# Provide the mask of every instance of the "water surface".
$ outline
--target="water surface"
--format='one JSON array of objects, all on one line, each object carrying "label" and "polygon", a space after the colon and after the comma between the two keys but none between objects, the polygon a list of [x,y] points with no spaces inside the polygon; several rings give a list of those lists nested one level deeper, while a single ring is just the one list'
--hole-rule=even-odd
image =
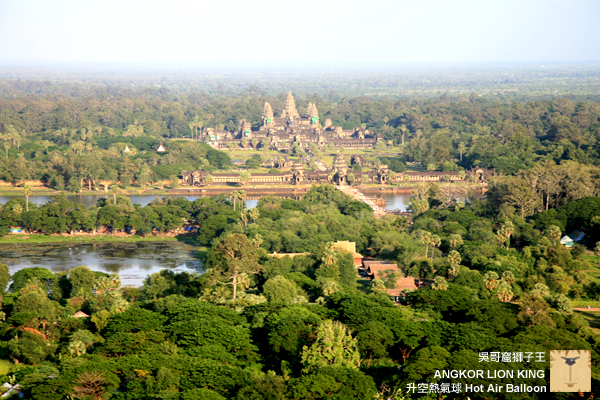
[{"label": "water surface", "polygon": [[[130,200],[132,204],[140,204],[141,206],[145,206],[155,199],[161,199],[164,197],[184,197],[190,201],[193,201],[204,196],[197,195],[195,196],[171,195],[166,195],[133,195],[129,196]],[[68,195],[66,200],[79,204],[83,204],[89,207],[96,204],[100,199],[107,198],[112,198],[112,195],[107,194],[105,195]],[[34,203],[39,205],[52,200],[52,196],[38,195],[29,196],[29,202]],[[13,199],[20,198],[26,199],[24,196],[17,195],[15,196],[0,196],[0,203],[3,204]],[[245,200],[247,208],[254,208],[258,202],[258,200]]]},{"label": "water surface", "polygon": [[[123,285],[141,286],[147,276],[166,268],[179,272],[183,271],[204,273],[201,262],[193,257],[194,248],[179,242],[137,242],[131,243],[116,242],[112,243],[78,244],[0,244],[0,262],[8,265],[11,275],[20,269],[37,266],[47,268],[53,272],[67,271],[82,264],[93,270],[109,273],[120,273]],[[409,203],[410,193],[387,193],[369,196],[373,198],[380,198],[385,201],[387,209],[405,211]],[[69,201],[91,206],[107,195],[67,195]],[[148,205],[153,199],[165,197],[165,195],[134,195],[130,197],[132,204]],[[51,196],[30,196],[30,202],[41,204],[51,200]],[[23,198],[23,196],[0,196],[0,203],[4,203],[14,198]],[[257,205],[258,200],[245,200],[247,207],[252,208]],[[184,197],[191,201],[203,196],[174,196]]]},{"label": "water surface", "polygon": [[[410,194],[404,193],[384,193],[377,195],[370,195],[370,197],[380,197],[386,200],[387,209],[392,210],[399,209],[405,211],[409,203]],[[189,200],[193,201],[204,196],[160,195],[131,195],[129,197],[132,204],[139,204],[143,206],[147,205],[156,198],[160,199],[164,197],[184,197]],[[67,199],[72,202],[85,205],[89,207],[96,204],[98,200],[113,196],[109,195],[68,195]],[[37,204],[42,204],[52,200],[52,196],[45,196],[35,195],[29,197],[29,202]],[[0,196],[0,203],[4,204],[9,201],[16,198],[24,198],[24,196]],[[245,202],[248,209],[256,207],[259,199],[247,200]]]},{"label": "water surface", "polygon": [[122,285],[142,286],[144,279],[149,275],[164,269],[169,269],[175,272],[192,272],[203,273],[202,263],[193,257],[195,251],[193,247],[179,242],[136,242],[132,243],[115,242],[111,243],[79,244],[0,244],[0,262],[7,264],[11,275],[23,268],[36,267],[47,268],[53,272],[68,271],[75,267],[82,265],[86,266],[92,270],[108,273],[118,273],[121,277]]}]

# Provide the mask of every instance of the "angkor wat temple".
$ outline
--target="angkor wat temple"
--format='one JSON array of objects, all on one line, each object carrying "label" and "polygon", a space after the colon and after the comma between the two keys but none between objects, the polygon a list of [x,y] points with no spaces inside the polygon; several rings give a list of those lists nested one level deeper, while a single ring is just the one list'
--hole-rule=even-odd
[{"label": "angkor wat temple", "polygon": [[318,171],[304,171],[304,163],[292,163],[292,170],[275,173],[252,173],[247,181],[242,181],[241,173],[216,173],[212,174],[199,170],[182,172],[182,186],[205,186],[209,184],[214,184],[218,185],[239,183],[251,185],[270,184],[284,184],[305,185],[317,183],[330,183],[338,185],[376,183],[382,184],[390,182],[423,182],[460,181],[464,179],[466,175],[455,172],[412,172],[394,173],[389,170],[387,165],[377,165],[375,169],[367,171],[359,171],[350,169],[343,154],[338,154],[334,159],[332,169],[326,169]]},{"label": "angkor wat temple", "polygon": [[317,107],[314,103],[309,103],[305,117],[301,117],[297,111],[294,99],[290,91],[285,102],[285,107],[280,117],[275,117],[271,106],[267,101],[263,109],[261,127],[257,130],[252,130],[250,123],[245,120],[241,120],[237,131],[225,131],[206,128],[204,139],[215,148],[222,149],[227,149],[229,143],[234,143],[241,148],[255,148],[264,146],[263,141],[267,137],[269,148],[284,152],[290,150],[294,142],[305,149],[309,143],[314,143],[320,147],[330,143],[336,148],[372,149],[377,142],[383,139],[370,130],[359,127],[347,131],[338,126],[333,126],[330,119],[326,119],[324,124],[320,124]]}]

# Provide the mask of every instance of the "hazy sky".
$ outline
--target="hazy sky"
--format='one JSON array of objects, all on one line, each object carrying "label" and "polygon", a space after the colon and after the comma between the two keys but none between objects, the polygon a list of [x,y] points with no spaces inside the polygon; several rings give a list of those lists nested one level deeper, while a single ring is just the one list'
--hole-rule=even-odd
[{"label": "hazy sky", "polygon": [[297,0],[210,0],[185,1],[181,0],[0,0],[0,61],[105,62],[192,64],[207,62],[216,63],[331,62],[453,63],[480,62],[539,62],[600,61],[600,0]]}]

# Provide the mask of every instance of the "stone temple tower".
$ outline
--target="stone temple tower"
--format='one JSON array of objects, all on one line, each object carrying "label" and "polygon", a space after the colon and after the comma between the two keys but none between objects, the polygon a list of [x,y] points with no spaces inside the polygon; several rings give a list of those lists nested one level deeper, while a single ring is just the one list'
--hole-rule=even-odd
[{"label": "stone temple tower", "polygon": [[348,167],[346,160],[343,154],[339,154],[334,157],[333,163],[333,170],[335,173],[334,179],[338,181],[336,182],[341,185],[346,185],[346,178]]},{"label": "stone temple tower", "polygon": [[250,139],[252,137],[251,130],[251,124],[244,119],[242,119],[239,124],[240,130],[240,131],[242,138],[246,138]]},{"label": "stone temple tower", "polygon": [[285,108],[283,112],[282,113],[282,118],[299,119],[300,117],[298,112],[296,109],[295,101],[291,92],[289,92],[285,102]]},{"label": "stone temple tower", "polygon": [[272,126],[273,124],[273,111],[271,105],[267,102],[265,102],[265,104],[263,108],[262,119],[263,117],[263,125],[266,126]]},{"label": "stone temple tower", "polygon": [[316,105],[313,103],[309,103],[308,107],[307,108],[307,118],[309,118],[310,122],[310,124],[318,124],[319,119],[318,112]]}]

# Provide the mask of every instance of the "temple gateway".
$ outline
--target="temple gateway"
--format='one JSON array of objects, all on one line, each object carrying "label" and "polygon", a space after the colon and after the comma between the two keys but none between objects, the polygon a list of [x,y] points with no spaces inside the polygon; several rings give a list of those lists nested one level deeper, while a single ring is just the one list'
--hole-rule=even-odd
[{"label": "temple gateway", "polygon": [[275,173],[252,173],[245,181],[240,173],[218,173],[210,174],[202,170],[186,171],[182,173],[182,186],[205,186],[211,184],[230,184],[237,183],[254,185],[261,184],[282,184],[305,185],[317,183],[329,183],[339,185],[347,185],[363,183],[414,182],[436,182],[445,181],[449,182],[462,180],[466,177],[456,172],[412,172],[394,173],[389,170],[387,165],[377,165],[375,169],[367,171],[358,171],[350,169],[343,154],[337,154],[333,162],[333,168],[320,171],[304,171],[304,163],[292,163],[292,170]]}]

